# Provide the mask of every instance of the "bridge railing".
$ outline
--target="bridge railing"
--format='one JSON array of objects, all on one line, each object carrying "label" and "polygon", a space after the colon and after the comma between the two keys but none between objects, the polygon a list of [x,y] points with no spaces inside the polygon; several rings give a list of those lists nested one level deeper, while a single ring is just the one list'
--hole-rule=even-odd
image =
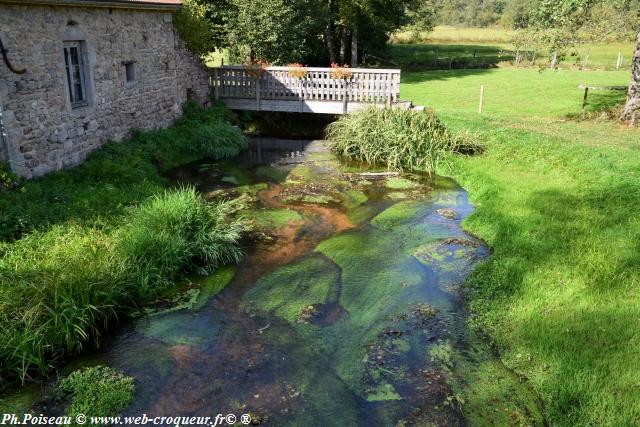
[{"label": "bridge railing", "polygon": [[336,78],[336,68],[305,67],[306,73],[303,77],[296,77],[295,68],[273,66],[260,69],[253,69],[242,66],[225,66],[212,69],[212,83],[216,99],[232,98],[239,99],[273,100],[323,101],[358,103],[371,103],[392,105],[398,102],[401,70],[397,69],[375,69],[355,68],[339,69],[349,75]]}]

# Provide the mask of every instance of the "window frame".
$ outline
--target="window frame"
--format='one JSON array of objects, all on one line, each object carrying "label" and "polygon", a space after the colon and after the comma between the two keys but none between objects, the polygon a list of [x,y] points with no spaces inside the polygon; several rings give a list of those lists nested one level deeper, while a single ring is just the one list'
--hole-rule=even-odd
[{"label": "window frame", "polygon": [[[125,85],[128,86],[132,86],[136,84],[137,82],[136,61],[124,61],[120,63],[123,65],[124,69],[124,75]],[[128,70],[131,70],[131,74],[132,78],[133,79],[129,80],[129,75]]]},{"label": "window frame", "polygon": [[[89,105],[88,74],[87,63],[85,52],[84,42],[80,40],[72,40],[63,42],[63,52],[65,64],[65,70],[68,88],[68,94],[72,109],[87,106]],[[78,73],[77,81],[73,68],[72,53],[72,49],[76,49],[77,55],[77,60]],[[77,99],[76,89],[78,83],[82,95],[80,99]]]}]

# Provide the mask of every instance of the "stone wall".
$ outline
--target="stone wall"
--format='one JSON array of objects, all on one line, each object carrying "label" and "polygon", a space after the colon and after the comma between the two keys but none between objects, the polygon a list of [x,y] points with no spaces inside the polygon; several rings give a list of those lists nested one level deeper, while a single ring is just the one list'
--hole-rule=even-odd
[{"label": "stone wall", "polygon": [[[187,51],[174,29],[171,12],[159,11],[80,7],[17,5],[0,3],[0,34],[14,67],[27,69],[25,75],[12,74],[0,60],[0,102],[5,110],[5,123],[9,137],[9,152],[0,144],[0,155],[9,160],[13,171],[22,176],[29,178],[81,163],[90,152],[109,140],[117,141],[128,136],[132,129],[152,129],[169,125],[181,113],[181,107],[188,97],[202,104],[209,102],[209,76],[201,62]],[[82,40],[88,62],[86,84],[90,92],[87,106],[72,108],[66,76],[63,48],[64,42]],[[124,62],[134,61],[136,80],[132,83],[126,83]]]}]

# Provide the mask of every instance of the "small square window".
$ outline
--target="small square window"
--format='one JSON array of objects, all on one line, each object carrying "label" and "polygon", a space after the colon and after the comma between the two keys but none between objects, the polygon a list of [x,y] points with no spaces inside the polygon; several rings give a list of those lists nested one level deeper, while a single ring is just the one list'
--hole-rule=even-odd
[{"label": "small square window", "polygon": [[127,84],[130,84],[135,82],[136,81],[135,68],[135,62],[133,61],[129,61],[127,62],[123,62],[122,64],[124,65],[125,69],[125,80]]}]

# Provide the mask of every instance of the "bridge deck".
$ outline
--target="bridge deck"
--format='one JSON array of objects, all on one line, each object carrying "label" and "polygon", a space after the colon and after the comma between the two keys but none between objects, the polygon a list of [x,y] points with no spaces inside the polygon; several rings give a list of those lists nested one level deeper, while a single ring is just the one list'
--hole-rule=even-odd
[{"label": "bridge deck", "polygon": [[346,114],[368,105],[391,106],[399,103],[400,69],[365,69],[361,68],[343,69],[304,67],[306,68],[268,67],[258,69],[241,66],[226,66],[213,69],[212,81],[215,97],[232,109],[260,111],[303,112],[326,114]]}]

